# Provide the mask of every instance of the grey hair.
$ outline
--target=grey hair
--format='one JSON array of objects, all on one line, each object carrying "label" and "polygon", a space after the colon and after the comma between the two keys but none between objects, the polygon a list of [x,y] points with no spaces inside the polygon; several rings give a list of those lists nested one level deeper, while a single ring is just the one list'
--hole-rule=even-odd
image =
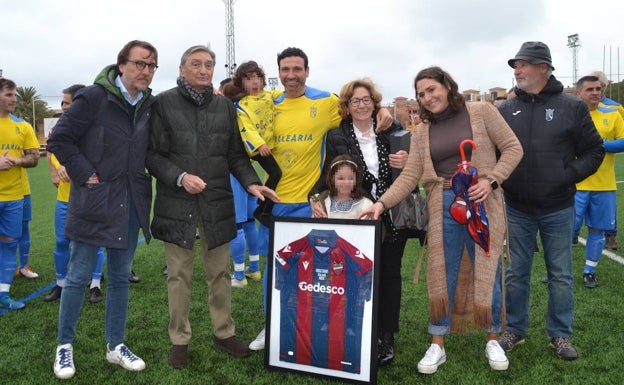
[{"label": "grey hair", "polygon": [[185,65],[186,61],[190,55],[191,55],[197,52],[204,52],[209,54],[216,63],[216,56],[214,52],[207,46],[203,45],[194,45],[196,46],[192,46],[185,51],[182,56],[180,64],[181,66]]}]

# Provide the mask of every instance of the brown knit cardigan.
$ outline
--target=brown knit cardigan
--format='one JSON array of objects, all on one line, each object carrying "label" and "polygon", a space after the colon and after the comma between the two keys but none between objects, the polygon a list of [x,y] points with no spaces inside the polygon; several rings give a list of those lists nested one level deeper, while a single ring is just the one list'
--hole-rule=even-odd
[{"label": "brown knit cardigan", "polygon": [[[429,211],[427,278],[429,300],[430,320],[437,321],[449,313],[449,302],[446,285],[442,222],[443,215],[442,198],[443,178],[437,176],[434,168],[429,150],[429,123],[421,123],[416,129],[411,141],[410,153],[405,167],[397,179],[381,198],[388,208],[397,204],[413,190],[420,179],[429,197],[428,207]],[[486,213],[489,221],[491,258],[486,257],[482,248],[475,244],[475,263],[473,267],[466,249],[462,258],[455,295],[451,326],[453,331],[463,333],[468,328],[485,328],[491,326],[492,316],[492,295],[497,266],[502,257],[504,236],[507,229],[502,188],[491,192],[484,202]],[[523,151],[520,143],[511,129],[493,105],[488,102],[465,103],[470,119],[473,137],[476,147],[472,152],[471,162],[477,169],[480,177],[492,177],[500,184],[507,179],[522,158]],[[501,152],[500,160],[496,160],[496,148]]]}]

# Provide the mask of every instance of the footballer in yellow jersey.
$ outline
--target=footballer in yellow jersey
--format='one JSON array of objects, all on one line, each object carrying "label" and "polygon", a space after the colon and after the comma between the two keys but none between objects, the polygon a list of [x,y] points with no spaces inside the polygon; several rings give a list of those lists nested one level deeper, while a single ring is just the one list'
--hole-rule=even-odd
[{"label": "footballer in yellow jersey", "polygon": [[615,230],[616,206],[615,153],[624,151],[624,121],[617,110],[604,107],[600,104],[604,87],[597,76],[584,76],[577,83],[577,95],[586,103],[595,126],[603,140],[606,153],[602,162],[597,171],[576,185],[574,234],[578,236],[583,221],[588,228],[586,246],[586,260],[583,275],[584,287],[593,288],[597,286],[596,271],[605,243],[605,231]]},{"label": "footballer in yellow jersey", "polygon": [[0,78],[0,309],[11,310],[18,310],[26,307],[23,302],[12,299],[9,294],[17,266],[16,259],[18,240],[22,235],[22,228],[24,208],[24,190],[22,169],[28,167],[35,167],[38,161],[39,153],[39,145],[33,129],[28,123],[12,114],[17,104],[16,84],[12,81],[5,78]]},{"label": "footballer in yellow jersey", "polygon": [[280,199],[280,203],[308,203],[308,193],[319,178],[323,165],[325,153],[325,136],[329,130],[339,126],[341,119],[339,113],[339,105],[337,95],[306,86],[305,92],[302,96],[295,98],[288,98],[283,94],[275,99],[274,140],[275,143],[273,153],[282,171],[282,177],[277,187],[276,191]]}]

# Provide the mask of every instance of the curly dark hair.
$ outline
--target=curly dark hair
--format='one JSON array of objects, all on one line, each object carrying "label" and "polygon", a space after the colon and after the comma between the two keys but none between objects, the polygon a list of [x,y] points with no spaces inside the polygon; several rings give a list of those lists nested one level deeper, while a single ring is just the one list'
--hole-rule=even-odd
[{"label": "curly dark hair", "polygon": [[234,101],[238,101],[247,94],[243,85],[243,79],[251,74],[255,74],[263,80],[263,87],[266,87],[266,74],[256,61],[249,61],[241,64],[237,69],[232,79],[232,81],[224,85],[222,91],[224,95]]},{"label": "curly dark hair", "polygon": [[419,71],[414,80],[414,87],[416,94],[416,98],[419,105],[419,116],[423,122],[433,122],[433,114],[421,105],[422,103],[417,91],[417,82],[423,79],[431,79],[439,83],[448,89],[449,89],[448,98],[449,106],[453,112],[458,112],[465,104],[465,99],[463,95],[459,93],[457,84],[448,72],[437,66],[432,66]]}]

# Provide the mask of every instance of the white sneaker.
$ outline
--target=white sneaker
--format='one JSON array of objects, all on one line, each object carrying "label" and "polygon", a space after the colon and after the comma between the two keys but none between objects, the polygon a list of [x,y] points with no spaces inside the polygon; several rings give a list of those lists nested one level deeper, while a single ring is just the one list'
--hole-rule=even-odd
[{"label": "white sneaker", "polygon": [[252,341],[249,345],[249,349],[256,351],[265,349],[265,329],[263,328],[254,341]]},{"label": "white sneaker", "polygon": [[32,270],[30,266],[27,265],[22,268],[18,270],[18,275],[23,277],[31,279],[35,279],[39,277],[39,274],[38,274]]},{"label": "white sneaker", "polygon": [[487,342],[485,350],[485,354],[488,359],[490,367],[494,370],[503,371],[508,369],[509,362],[506,356],[505,352],[500,345],[497,340],[491,340]]},{"label": "white sneaker", "polygon": [[125,344],[119,344],[113,351],[109,350],[108,343],[107,346],[106,359],[111,363],[117,364],[123,367],[124,369],[134,371],[139,371],[144,370],[146,366],[144,361],[133,353]]},{"label": "white sneaker", "polygon": [[248,284],[246,277],[241,280],[235,279],[237,278],[232,277],[231,282],[231,287],[234,288],[245,288]]},{"label": "white sneaker", "polygon": [[73,360],[73,348],[71,344],[65,344],[57,346],[54,364],[53,368],[55,376],[60,379],[68,379],[74,376],[75,372],[75,368]]},{"label": "white sneaker", "polygon": [[425,355],[418,364],[418,371],[423,374],[431,374],[435,373],[440,365],[446,362],[446,357],[445,350],[436,344],[431,344]]}]

